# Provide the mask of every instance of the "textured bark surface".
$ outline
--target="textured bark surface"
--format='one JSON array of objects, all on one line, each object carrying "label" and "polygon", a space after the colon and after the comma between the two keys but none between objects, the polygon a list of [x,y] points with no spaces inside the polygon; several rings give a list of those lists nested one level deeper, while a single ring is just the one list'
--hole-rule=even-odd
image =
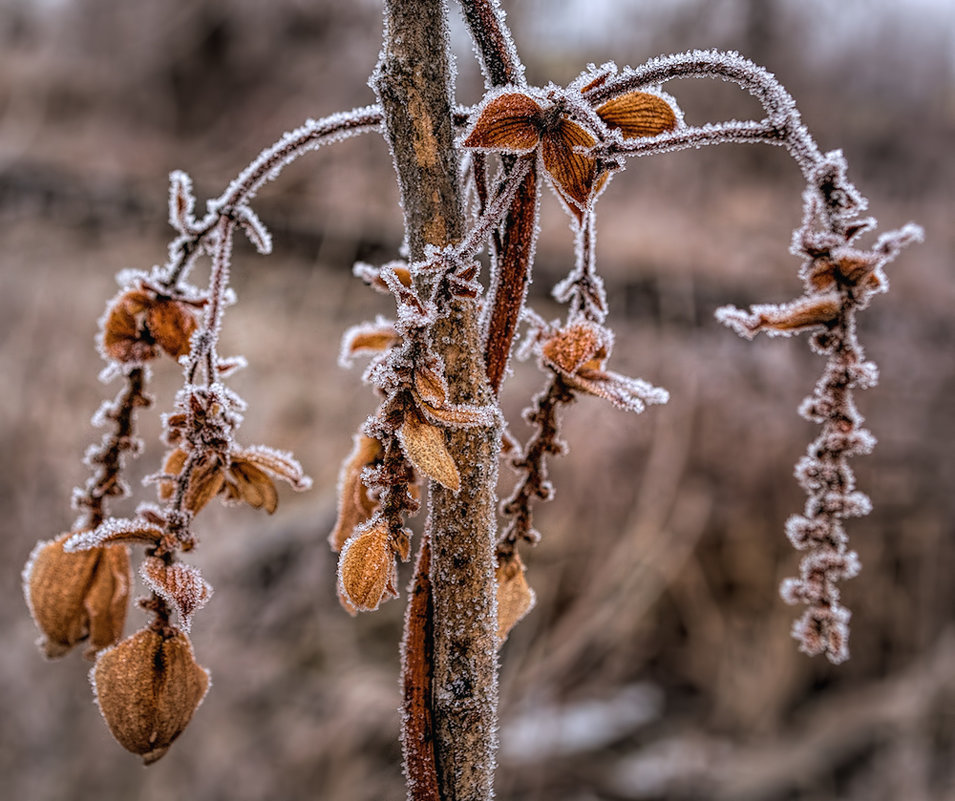
[{"label": "textured bark surface", "polygon": [[[499,430],[476,428],[448,433],[448,444],[461,476],[461,489],[457,494],[433,484],[430,522],[433,653],[431,659],[434,752],[440,796],[446,801],[482,801],[492,796],[496,743],[497,666],[496,601],[493,573],[493,545],[495,534],[495,495]],[[459,240],[464,230],[451,119],[451,83],[447,57],[447,30],[443,4],[435,0],[388,0],[385,5],[385,46],[374,78],[398,174],[411,259],[422,259],[426,245],[442,246]],[[471,300],[457,300],[449,314],[434,325],[434,345],[445,361],[452,403],[491,403],[482,355],[476,304]],[[427,672],[419,659],[409,659],[421,675]],[[406,647],[416,640],[416,632],[406,631]],[[421,616],[409,615],[409,627]]]}]

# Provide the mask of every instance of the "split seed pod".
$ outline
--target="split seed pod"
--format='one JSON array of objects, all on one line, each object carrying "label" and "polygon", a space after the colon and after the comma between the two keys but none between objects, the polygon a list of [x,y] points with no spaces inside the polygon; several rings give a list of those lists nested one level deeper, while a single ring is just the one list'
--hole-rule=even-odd
[{"label": "split seed pod", "polygon": [[165,635],[148,628],[141,630],[100,655],[90,675],[98,705],[112,735],[124,748],[142,757],[144,764],[152,764],[164,755],[172,743],[183,731],[207,692],[210,681],[209,672],[195,662],[189,637],[175,628]]},{"label": "split seed pod", "polygon": [[61,657],[81,641],[89,640],[88,656],[120,640],[125,620],[131,577],[128,551],[125,545],[98,547],[73,553],[64,551],[64,543],[73,535],[67,532],[53,541],[40,542],[35,548],[23,572],[25,597],[34,619],[43,636],[38,643],[48,658]]}]

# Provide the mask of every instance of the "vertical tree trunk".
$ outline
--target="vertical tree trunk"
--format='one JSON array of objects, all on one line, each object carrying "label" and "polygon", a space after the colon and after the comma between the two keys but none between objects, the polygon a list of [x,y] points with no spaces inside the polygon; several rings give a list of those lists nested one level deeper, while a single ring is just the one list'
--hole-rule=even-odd
[{"label": "vertical tree trunk", "polygon": [[[432,483],[431,516],[427,527],[431,550],[430,580],[432,596],[431,636],[406,636],[406,649],[414,642],[433,643],[433,654],[404,654],[425,675],[430,660],[430,706],[437,785],[442,801],[485,801],[492,796],[496,743],[497,672],[496,597],[493,570],[493,545],[495,537],[495,493],[500,432],[489,427],[448,432],[447,439],[461,476],[461,490],[456,494]],[[426,245],[444,246],[462,238],[464,224],[451,119],[452,93],[444,3],[439,0],[385,0],[385,46],[374,77],[374,87],[380,99],[400,185],[407,240],[412,260],[423,259]],[[445,360],[451,402],[485,404],[494,402],[485,375],[476,304],[471,300],[458,300],[448,316],[435,324],[432,341]],[[411,798],[429,798],[427,791],[416,783],[408,749],[427,749],[427,743],[404,743]],[[405,706],[406,715],[422,712]],[[421,617],[409,614],[409,626]],[[418,737],[429,727],[417,727]]]}]

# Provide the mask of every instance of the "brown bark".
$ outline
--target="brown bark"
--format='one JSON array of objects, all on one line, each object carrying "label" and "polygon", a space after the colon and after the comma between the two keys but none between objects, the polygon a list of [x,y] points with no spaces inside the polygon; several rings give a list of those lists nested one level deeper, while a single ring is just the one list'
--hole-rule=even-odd
[{"label": "brown bark", "polygon": [[518,190],[505,222],[501,246],[498,250],[498,274],[492,302],[492,309],[488,326],[486,350],[487,374],[493,390],[498,393],[504,377],[530,277],[530,271],[537,218],[537,199],[538,187],[536,168],[532,167]]},{"label": "brown bark", "polygon": [[[433,484],[430,521],[433,654],[429,662],[433,682],[430,698],[438,788],[443,801],[484,801],[492,796],[497,696],[496,598],[493,571],[493,544],[495,536],[495,489],[499,431],[494,427],[447,432],[448,444],[461,476],[461,489],[457,494]],[[451,87],[444,6],[439,0],[387,0],[385,4],[385,47],[374,78],[399,179],[411,260],[423,259],[425,245],[445,246],[461,239],[464,226],[451,121]],[[444,358],[451,402],[486,404],[494,399],[486,381],[475,301],[461,298],[433,328],[434,349]],[[414,675],[427,676],[429,655],[408,655],[407,648],[429,639],[420,632],[420,614],[408,615],[406,654],[406,697],[421,697]],[[408,740],[413,725],[405,728],[405,753],[421,759],[420,743]],[[429,798],[410,786],[410,798]],[[415,714],[413,705],[404,711]]]},{"label": "brown bark", "polygon": [[408,796],[416,801],[440,801],[434,749],[434,733],[431,697],[433,682],[433,628],[432,624],[433,610],[430,579],[430,543],[427,534],[420,545],[414,582],[411,588],[405,620],[405,634],[402,645],[403,726],[402,741],[406,777],[408,784]]}]

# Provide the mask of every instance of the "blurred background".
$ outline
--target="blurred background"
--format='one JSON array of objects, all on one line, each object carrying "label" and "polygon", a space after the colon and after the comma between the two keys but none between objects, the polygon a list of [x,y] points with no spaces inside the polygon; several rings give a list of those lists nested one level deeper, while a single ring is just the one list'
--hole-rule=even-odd
[{"label": "blurred background", "polygon": [[[500,799],[667,799],[932,801],[955,798],[955,343],[952,215],[955,208],[955,14],[949,1],[712,0],[516,1],[504,4],[532,84],[566,83],[589,62],[639,63],[658,54],[695,48],[736,49],[771,69],[790,91],[823,149],[842,148],[884,231],[917,220],[927,236],[889,268],[893,288],[865,313],[860,337],[882,372],[881,384],[857,399],[880,445],[854,467],[875,511],[847,526],[864,571],[843,590],[853,614],[850,662],[838,667],[798,654],[788,630],[797,613],[777,597],[778,582],[798,569],[782,525],[804,502],[791,470],[815,430],[795,413],[823,366],[801,340],[742,341],[712,319],[717,305],[788,300],[801,291],[788,241],[800,218],[800,175],[781,149],[728,147],[634,162],[601,199],[598,250],[618,340],[611,367],[669,388],[672,402],[635,418],[588,398],[566,411],[564,431],[571,453],[551,464],[558,498],[538,511],[542,543],[524,556],[539,603],[502,648]],[[240,243],[233,272],[240,303],[226,316],[222,352],[244,354],[251,364],[232,383],[249,403],[241,441],[292,449],[316,481],[310,494],[284,495],[272,519],[247,510],[211,510],[198,520],[202,545],[192,558],[217,591],[192,628],[197,660],[212,671],[215,686],[178,744],[149,770],[112,741],[93,704],[81,655],[43,663],[21,593],[19,572],[34,543],[70,528],[70,488],[85,481],[82,451],[101,435],[87,420],[118,387],[97,383],[96,323],[123,267],[146,268],[165,259],[167,174],[178,167],[192,174],[199,198],[214,196],[264,146],[305,119],[373,102],[367,82],[381,44],[379,3],[230,0],[0,0],[0,559],[0,627],[0,766],[5,796],[23,801],[140,799],[373,801],[404,798],[398,743],[398,652],[403,600],[353,621],[339,609],[326,537],[334,521],[336,475],[355,429],[375,405],[358,372],[342,372],[335,362],[342,329],[392,308],[350,275],[353,261],[392,259],[402,239],[390,158],[380,139],[365,136],[303,158],[263,191],[255,207],[275,236],[275,254],[265,260]],[[559,205],[545,193],[532,305],[547,318],[558,314],[547,293],[572,264],[572,238]],[[727,83],[670,83],[691,123],[757,114],[753,102]],[[476,103],[483,88],[464,29],[453,8],[459,102]],[[503,397],[514,435],[528,435],[518,413],[542,382],[532,365],[518,364]],[[162,454],[156,420],[143,416],[144,455],[130,467],[136,477],[155,471]],[[156,410],[169,410],[179,370],[167,363],[155,369]],[[130,632],[144,619],[132,610]]]}]

